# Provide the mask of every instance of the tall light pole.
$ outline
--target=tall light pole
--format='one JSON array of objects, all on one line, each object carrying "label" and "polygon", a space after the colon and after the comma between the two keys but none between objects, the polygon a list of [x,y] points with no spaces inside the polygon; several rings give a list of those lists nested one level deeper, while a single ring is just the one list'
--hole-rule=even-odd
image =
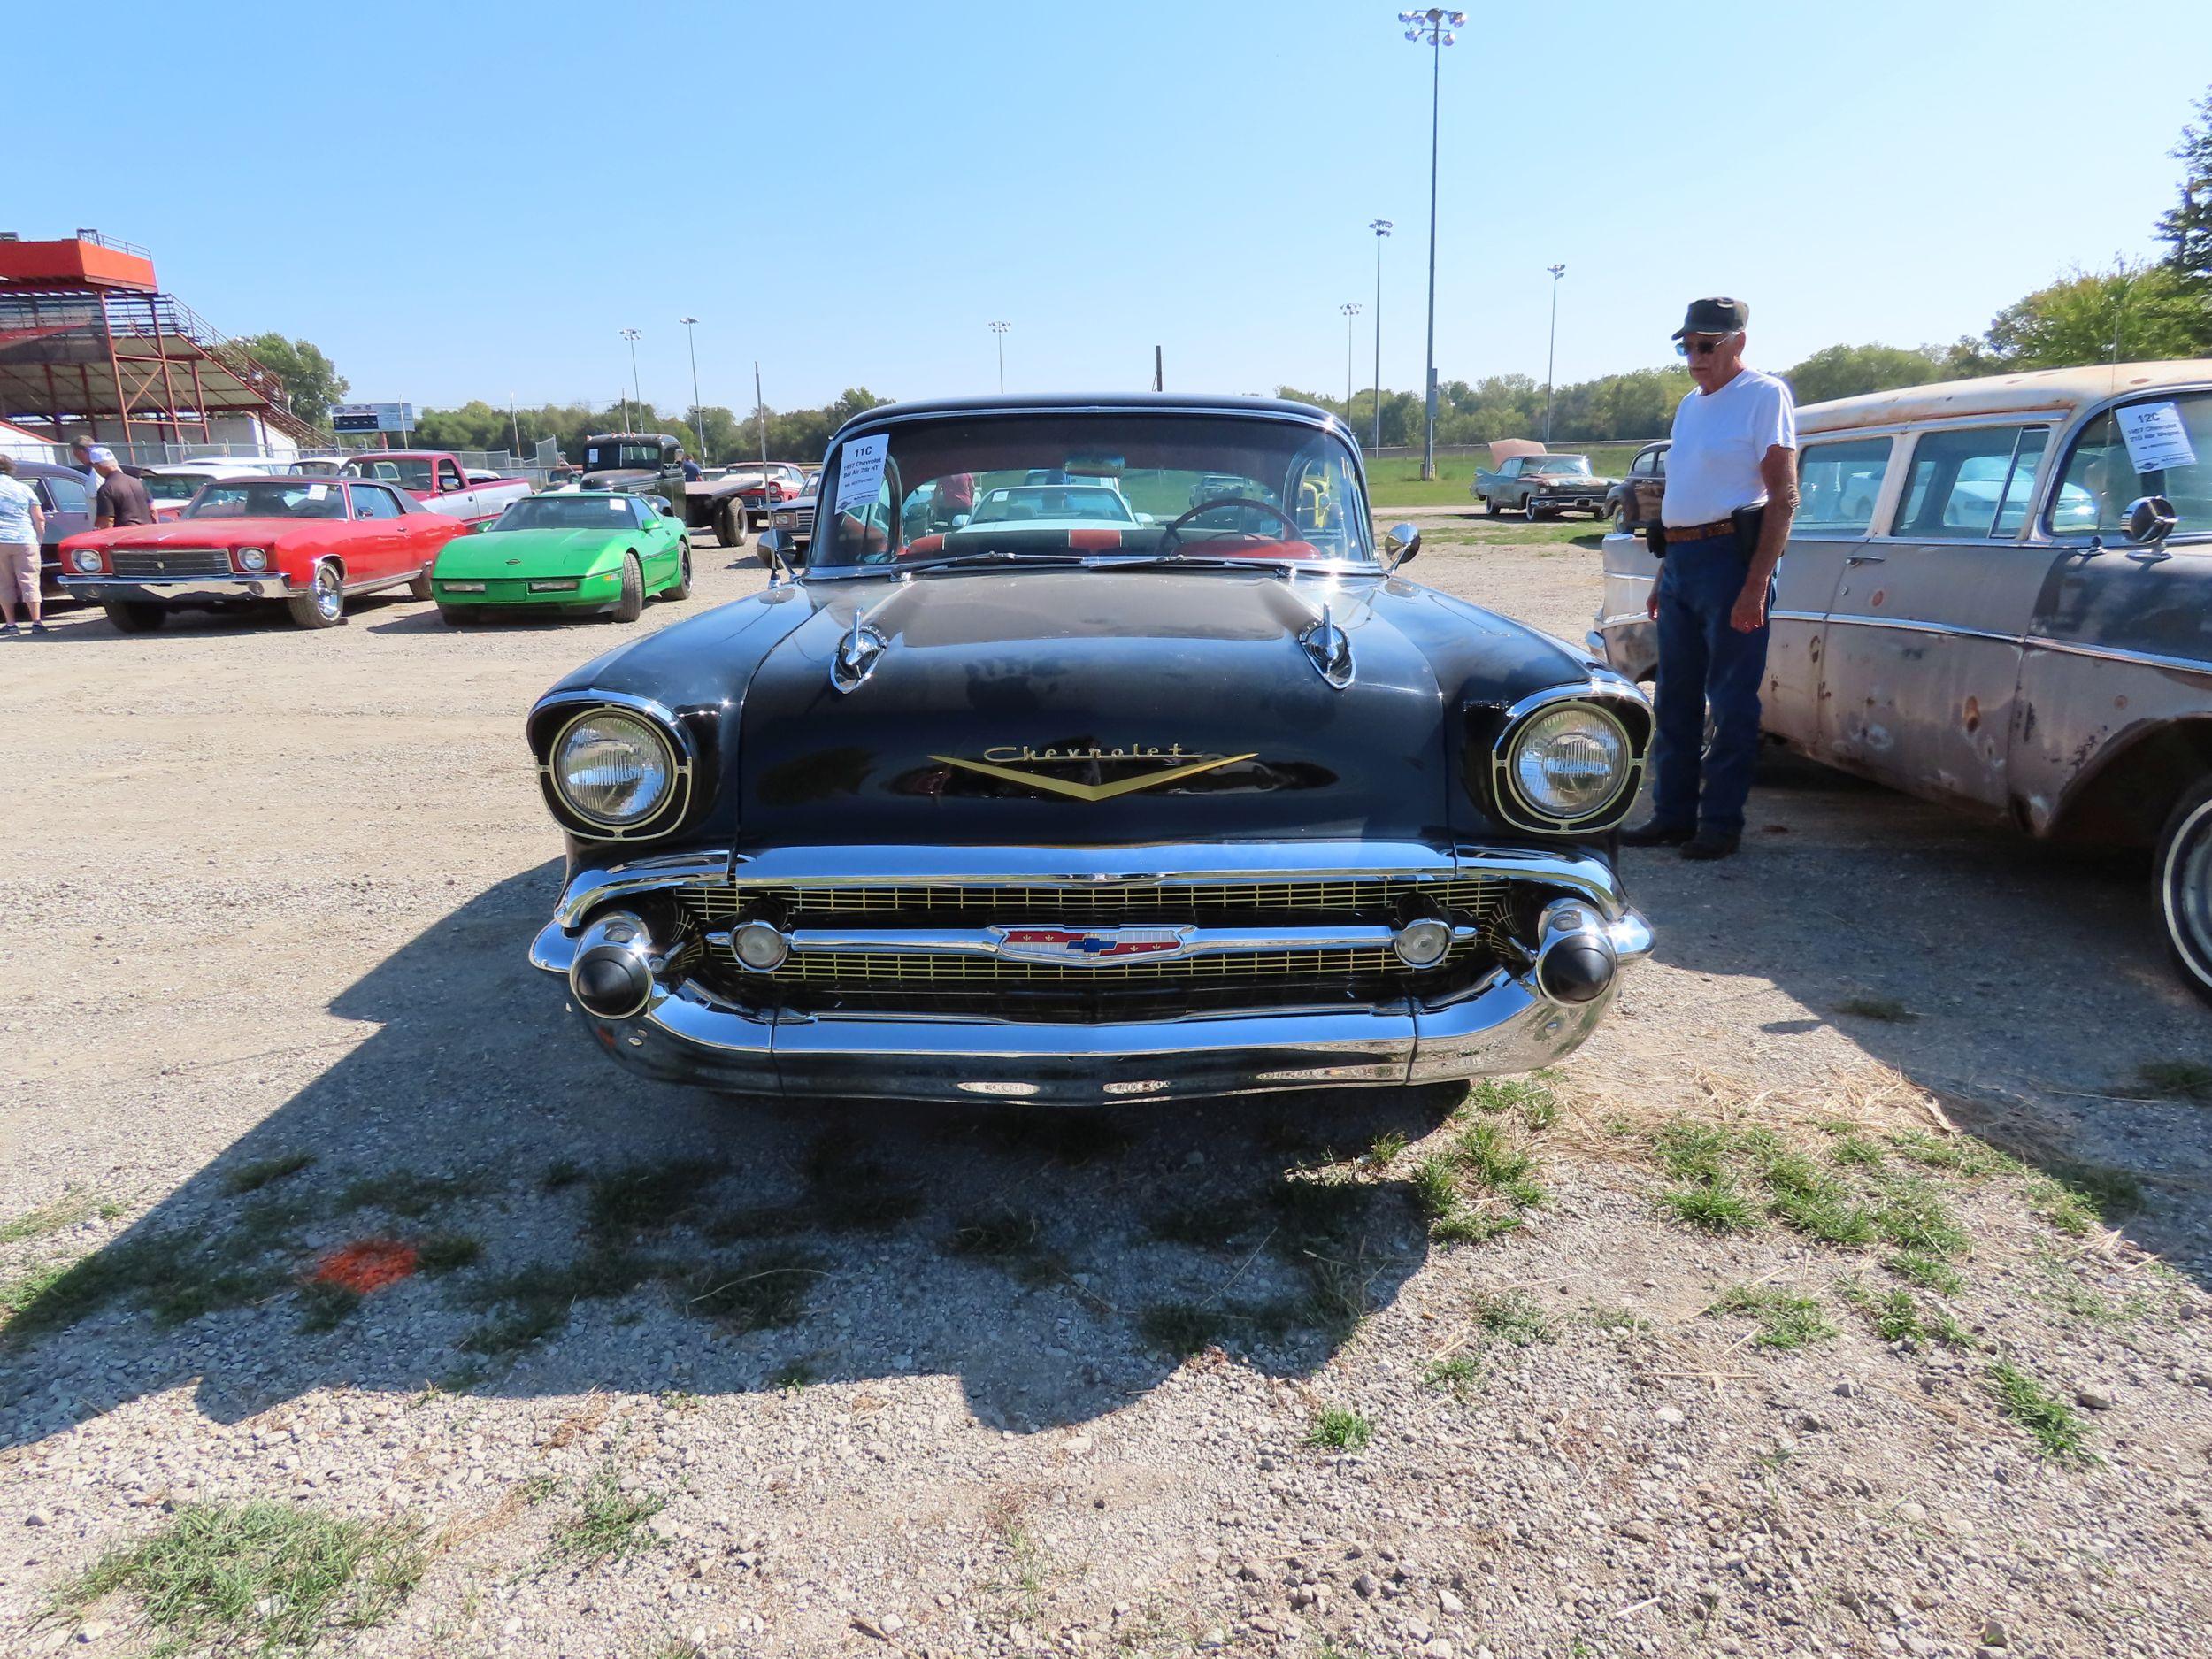
[{"label": "tall light pole", "polygon": [[1434,344],[1439,142],[1440,97],[1440,50],[1456,41],[1455,31],[1466,24],[1465,12],[1432,7],[1399,13],[1408,42],[1431,44],[1432,54],[1432,176],[1426,359],[1425,371],[1425,425],[1421,480],[1432,480],[1436,477],[1434,455],[1437,401]]},{"label": "tall light pole", "polygon": [[1338,307],[1347,319],[1347,419],[1348,424],[1352,411],[1353,377],[1354,319],[1363,308],[1358,302],[1347,302]]},{"label": "tall light pole", "polygon": [[1550,324],[1546,388],[1546,408],[1543,434],[1543,442],[1548,450],[1550,442],[1552,425],[1555,353],[1557,297],[1559,281],[1567,267],[1562,263],[1546,267],[1552,278]]},{"label": "tall light pole", "polygon": [[700,401],[694,329],[699,319],[686,315],[677,320],[686,327],[693,381],[694,401],[692,407],[692,421],[695,436],[700,446],[699,462],[705,463],[710,459],[705,442]]},{"label": "tall light pole", "polygon": [[[620,331],[621,337],[628,342],[633,368],[633,402],[641,411],[642,405],[641,395],[639,391],[639,383],[636,354],[636,343],[641,336],[640,331],[634,328],[625,328]],[[626,426],[629,426],[629,417],[626,416]]]},{"label": "tall light pole", "polygon": [[1376,235],[1376,283],[1373,323],[1374,344],[1374,403],[1371,448],[1379,448],[1380,387],[1379,375],[1380,339],[1379,331],[1382,257],[1382,242],[1393,232],[1393,221],[1379,218],[1368,227]]},{"label": "tall light pole", "polygon": [[1003,361],[1003,336],[1010,326],[1006,321],[994,320],[987,325],[996,341],[998,373],[998,389],[1002,395],[1005,390]]}]

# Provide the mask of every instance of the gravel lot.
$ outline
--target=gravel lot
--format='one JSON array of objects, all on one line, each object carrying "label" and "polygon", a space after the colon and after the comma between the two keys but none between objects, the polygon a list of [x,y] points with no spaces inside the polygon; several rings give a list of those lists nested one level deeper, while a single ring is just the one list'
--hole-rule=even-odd
[{"label": "gravel lot", "polygon": [[[1632,853],[1629,879],[1660,941],[1605,1033],[1555,1075],[1524,1087],[1083,1118],[769,1111],[636,1082],[589,1054],[523,954],[557,888],[557,848],[518,735],[523,708],[554,677],[623,635],[603,623],[448,632],[426,604],[367,602],[331,634],[202,618],[134,639],[81,611],[0,650],[13,835],[0,1041],[0,1652],[142,1653],[158,1642],[140,1594],[72,1589],[102,1556],[233,1503],[381,1526],[388,1583],[333,1601],[320,1651],[401,1655],[1171,1654],[2159,1655],[2202,1652],[2212,1614],[2212,1334],[2207,1016],[2165,971],[2139,862],[2061,854],[1784,758],[1763,772],[1743,858],[1717,869]],[[1596,552],[1559,533],[1436,518],[1415,575],[1578,640],[1596,602]],[[649,629],[759,585],[707,546],[694,600],[648,611]],[[315,1608],[298,1579],[241,1602],[250,1640]],[[389,1263],[412,1274],[356,1297],[311,1276]],[[142,1587],[175,1584],[176,1552],[137,1563]]]}]

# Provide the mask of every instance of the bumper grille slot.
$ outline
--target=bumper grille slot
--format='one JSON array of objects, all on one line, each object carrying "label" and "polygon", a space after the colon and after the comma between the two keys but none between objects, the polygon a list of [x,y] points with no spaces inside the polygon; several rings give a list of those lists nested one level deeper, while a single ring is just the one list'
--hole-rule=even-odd
[{"label": "bumper grille slot", "polygon": [[219,549],[170,549],[153,550],[125,549],[111,554],[112,573],[119,578],[199,577],[231,575],[232,571],[228,552]]},{"label": "bumper grille slot", "polygon": [[703,924],[726,920],[758,900],[778,900],[797,918],[827,916],[913,917],[940,926],[1048,920],[1071,923],[1102,921],[1228,922],[1237,925],[1263,925],[1298,915],[1386,918],[1401,902],[1418,897],[1485,919],[1503,914],[1509,884],[1499,876],[1471,876],[1432,879],[1387,876],[1263,881],[992,884],[882,884],[692,887],[681,892],[686,907]]}]

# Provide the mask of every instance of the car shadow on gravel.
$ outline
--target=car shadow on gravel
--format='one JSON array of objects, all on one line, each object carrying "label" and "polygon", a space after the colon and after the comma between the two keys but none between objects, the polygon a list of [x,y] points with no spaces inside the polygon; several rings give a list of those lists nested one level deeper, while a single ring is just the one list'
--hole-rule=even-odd
[{"label": "car shadow on gravel", "polygon": [[1137,1398],[1212,1345],[1274,1375],[1310,1375],[1424,1263],[1428,1230],[1408,1190],[1363,1153],[1426,1135],[1465,1091],[1366,1091],[1115,1113],[953,1112],[874,1105],[803,1110],[649,1083],[610,1064],[562,1011],[562,987],[526,965],[523,952],[558,889],[557,864],[502,881],[446,916],[338,995],[332,1013],[378,1028],[165,1199],[88,1257],[35,1263],[0,1295],[0,1444],[24,1443],[154,1392],[188,1386],[208,1416],[231,1422],[315,1387],[566,1396],[598,1387],[708,1395],[934,1374],[956,1380],[975,1418],[1018,1432],[1086,1420]]},{"label": "car shadow on gravel", "polygon": [[1624,872],[1657,933],[1657,960],[1698,974],[1770,980],[1817,1018],[1765,1022],[1778,1066],[1786,1066],[1788,1043],[1829,1025],[1937,1098],[1954,1124],[2054,1176],[2093,1202],[2130,1238],[2212,1286],[2212,1214],[2201,1178],[2212,1157],[2212,1025],[2166,961],[2143,856],[2047,845],[1785,754],[1763,757],[1740,856],[1723,864],[1690,864],[1665,851],[1627,853]]}]

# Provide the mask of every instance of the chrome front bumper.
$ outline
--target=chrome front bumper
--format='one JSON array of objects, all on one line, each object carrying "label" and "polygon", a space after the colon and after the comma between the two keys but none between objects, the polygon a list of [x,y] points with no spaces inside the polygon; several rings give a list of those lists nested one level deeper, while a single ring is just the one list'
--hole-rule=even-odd
[{"label": "chrome front bumper", "polygon": [[94,603],[130,602],[185,605],[224,602],[287,598],[293,590],[287,576],[270,572],[254,576],[196,576],[123,578],[108,575],[63,576],[60,586],[67,595]]}]

